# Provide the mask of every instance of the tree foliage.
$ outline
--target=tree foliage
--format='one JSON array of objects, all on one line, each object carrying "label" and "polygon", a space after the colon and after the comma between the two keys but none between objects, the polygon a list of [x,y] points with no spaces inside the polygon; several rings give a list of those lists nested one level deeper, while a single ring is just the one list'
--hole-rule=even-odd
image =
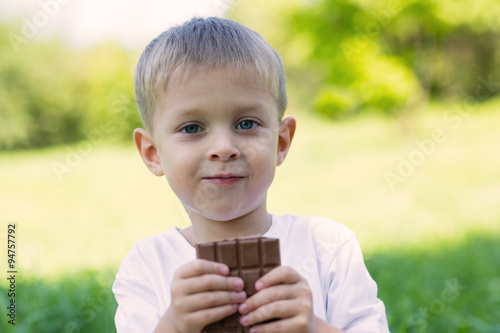
[{"label": "tree foliage", "polygon": [[86,50],[76,50],[65,46],[56,40],[46,40],[42,42],[31,42],[14,48],[12,42],[13,31],[5,27],[0,26],[0,111],[0,149],[34,148],[79,141],[87,138],[90,132],[98,130],[106,124],[107,128],[106,135],[113,140],[131,137],[131,128],[140,124],[135,105],[132,80],[134,66],[130,52],[124,50],[114,43],[108,42]]},{"label": "tree foliage", "polygon": [[[472,1],[434,0],[341,0],[297,1],[258,2],[262,7],[277,6],[277,10],[264,10],[243,1],[237,2],[233,9],[232,16],[268,36],[283,56],[293,90],[302,93],[304,99],[314,100],[311,104],[317,112],[333,117],[351,113],[375,110],[388,114],[396,114],[431,99],[452,99],[471,98],[482,101],[498,94],[500,87],[500,19],[500,3],[495,0]],[[245,17],[254,18],[257,10],[267,17],[255,23]],[[269,28],[283,31],[282,35],[266,34]]]}]

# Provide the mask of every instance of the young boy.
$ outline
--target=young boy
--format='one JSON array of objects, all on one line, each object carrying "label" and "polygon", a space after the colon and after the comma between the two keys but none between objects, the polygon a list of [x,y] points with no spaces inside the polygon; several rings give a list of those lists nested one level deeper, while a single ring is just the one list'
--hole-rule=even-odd
[{"label": "young boy", "polygon": [[[352,231],[336,222],[316,217],[280,216],[269,214],[266,207],[266,194],[275,174],[275,168],[284,161],[294,136],[296,121],[291,117],[282,120],[287,104],[285,75],[280,58],[268,43],[257,33],[233,21],[217,18],[197,18],[162,33],[147,46],[137,66],[135,88],[138,106],[145,129],[134,130],[134,141],[145,164],[154,175],[165,177],[188,213],[192,226],[182,230],[173,227],[165,232],[139,241],[130,251],[120,266],[113,288],[118,304],[115,320],[118,332],[200,332],[206,325],[238,312],[242,315],[239,322],[257,332],[388,332],[384,306],[378,298],[376,285],[366,270],[359,245]],[[243,291],[243,281],[237,277],[228,277],[228,266],[195,258],[195,243],[256,235],[279,238],[282,264],[258,280],[255,286],[257,293],[249,298]],[[257,324],[278,318],[265,324]]]}]

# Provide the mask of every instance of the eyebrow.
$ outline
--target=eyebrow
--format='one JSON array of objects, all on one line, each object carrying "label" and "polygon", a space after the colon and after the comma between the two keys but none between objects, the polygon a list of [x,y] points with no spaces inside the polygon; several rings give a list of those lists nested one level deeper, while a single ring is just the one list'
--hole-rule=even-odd
[{"label": "eyebrow", "polygon": [[174,113],[179,116],[190,116],[205,112],[203,110],[195,107],[194,108],[188,107],[182,107],[182,106],[174,110]]},{"label": "eyebrow", "polygon": [[251,103],[240,105],[238,105],[235,109],[237,115],[248,113],[253,111],[256,112],[267,112],[266,107],[265,109],[265,104],[260,102],[256,102],[258,103]]},{"label": "eyebrow", "polygon": [[[234,106],[234,107],[238,113],[242,113],[257,110],[265,110],[265,103],[258,101],[257,102],[253,102],[241,104]],[[206,112],[206,110],[196,107],[185,107],[181,106],[174,111],[177,116],[186,117],[193,116],[197,115],[201,113],[202,114]]]}]

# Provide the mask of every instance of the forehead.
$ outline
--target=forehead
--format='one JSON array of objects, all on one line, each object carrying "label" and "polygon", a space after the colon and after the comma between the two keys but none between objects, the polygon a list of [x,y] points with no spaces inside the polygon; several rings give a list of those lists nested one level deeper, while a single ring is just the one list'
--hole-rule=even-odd
[{"label": "forehead", "polygon": [[[200,108],[200,103],[207,102],[207,106],[215,100],[226,107],[229,105],[243,109],[247,106],[262,105],[267,105],[266,109],[269,109],[276,113],[277,118],[279,118],[275,95],[271,89],[269,83],[254,71],[247,68],[239,68],[232,65],[216,68],[191,67],[179,67],[174,70],[164,84],[163,90],[158,95],[158,102],[154,118],[157,119],[158,114],[163,110],[174,107],[180,110],[204,108],[204,104]],[[215,103],[210,106],[215,108]]]},{"label": "forehead", "polygon": [[256,69],[246,66],[232,64],[220,66],[206,66],[202,65],[194,66],[177,66],[172,72],[169,79],[165,81],[165,84],[163,94],[168,94],[172,87],[177,87],[185,85],[194,78],[203,81],[204,79],[209,80],[219,80],[225,82],[229,82],[234,84],[245,85],[249,87],[268,90],[273,96],[275,95],[272,86],[271,80],[263,73],[259,73]]}]

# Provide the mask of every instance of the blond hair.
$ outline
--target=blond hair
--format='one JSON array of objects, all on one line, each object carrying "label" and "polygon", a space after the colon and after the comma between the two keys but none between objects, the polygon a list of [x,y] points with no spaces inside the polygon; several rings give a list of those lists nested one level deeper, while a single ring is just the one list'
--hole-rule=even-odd
[{"label": "blond hair", "polygon": [[214,17],[208,18],[194,18],[181,25],[173,27],[162,33],[147,46],[141,56],[136,69],[134,84],[136,99],[141,119],[147,130],[152,131],[154,110],[157,106],[158,97],[166,93],[168,89],[168,83],[174,72],[179,69],[187,74],[194,69],[199,70],[226,69],[231,66],[263,82],[275,98],[279,118],[281,119],[287,106],[286,79],[281,59],[274,49],[256,32],[240,24],[230,20]]}]

